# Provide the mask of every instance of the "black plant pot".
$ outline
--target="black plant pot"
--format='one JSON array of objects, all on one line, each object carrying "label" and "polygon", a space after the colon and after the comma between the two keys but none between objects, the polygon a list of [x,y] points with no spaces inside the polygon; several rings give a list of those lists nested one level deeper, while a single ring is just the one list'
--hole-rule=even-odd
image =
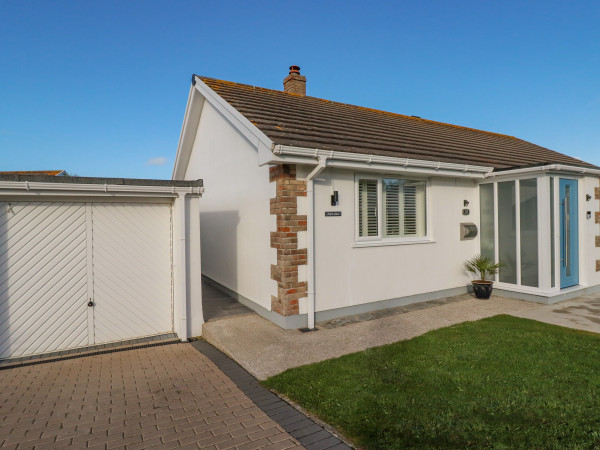
[{"label": "black plant pot", "polygon": [[493,287],[493,282],[489,281],[472,281],[473,289],[476,297],[480,299],[489,299],[492,293]]}]

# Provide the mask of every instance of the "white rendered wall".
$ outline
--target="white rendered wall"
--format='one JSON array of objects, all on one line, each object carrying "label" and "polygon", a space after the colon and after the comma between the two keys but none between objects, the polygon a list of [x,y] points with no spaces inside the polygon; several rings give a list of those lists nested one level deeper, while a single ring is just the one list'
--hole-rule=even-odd
[{"label": "white rendered wall", "polygon": [[[479,228],[479,201],[478,188],[474,180],[441,178],[430,178],[428,227],[434,242],[357,248],[353,246],[355,239],[355,175],[353,171],[327,168],[315,179],[316,310],[320,311],[459,287],[466,287],[471,280],[462,267],[463,262],[479,252],[479,239],[460,241],[460,222],[474,222]],[[330,206],[330,196],[333,190],[338,190],[340,205],[335,207]],[[462,216],[463,200],[469,200],[470,215]],[[342,211],[342,217],[325,217],[325,211]]]},{"label": "white rendered wall", "polygon": [[190,159],[184,179],[203,179],[205,188],[200,206],[202,273],[221,284],[267,309],[271,310],[271,295],[277,295],[276,281],[271,280],[270,265],[276,263],[276,250],[270,248],[270,232],[276,230],[276,219],[270,213],[270,198],[275,197],[275,183],[269,183],[269,166],[258,167],[257,151],[229,123],[226,119],[207,102],[205,102]]},{"label": "white rendered wall", "polygon": [[[599,181],[598,177],[586,177],[579,183],[581,192],[579,193],[580,201],[580,223],[581,239],[580,248],[582,252],[580,259],[584,261],[585,272],[579,274],[584,276],[585,283],[589,286],[600,285],[600,272],[596,272],[596,260],[600,260],[600,247],[595,247],[595,237],[600,235],[600,224],[595,223],[595,215],[600,209],[600,202],[595,197],[595,188],[599,187]],[[586,194],[591,196],[591,200],[585,201]],[[587,218],[587,211],[591,212],[591,218]]]},{"label": "white rendered wall", "polygon": [[202,292],[201,277],[197,276],[201,269],[200,212],[199,207],[202,199],[197,197],[191,198],[187,197],[185,200],[186,210],[186,238],[187,242],[186,267],[186,285],[187,321],[188,327],[187,332],[188,336],[200,336],[202,333],[202,325],[204,321],[202,305]]}]

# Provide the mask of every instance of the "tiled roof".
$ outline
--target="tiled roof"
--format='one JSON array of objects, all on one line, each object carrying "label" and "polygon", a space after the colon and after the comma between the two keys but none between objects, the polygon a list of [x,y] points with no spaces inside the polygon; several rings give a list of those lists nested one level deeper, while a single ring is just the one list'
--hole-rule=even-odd
[{"label": "tiled roof", "polygon": [[499,169],[554,163],[591,167],[596,167],[582,161],[514,137],[419,118],[304,96],[205,77],[198,77],[255,125],[276,144],[395,157],[490,166]]},{"label": "tiled roof", "polygon": [[30,175],[34,176],[37,175],[41,175],[56,176],[64,172],[64,170],[40,170],[38,171],[0,171],[0,174],[5,175]]}]

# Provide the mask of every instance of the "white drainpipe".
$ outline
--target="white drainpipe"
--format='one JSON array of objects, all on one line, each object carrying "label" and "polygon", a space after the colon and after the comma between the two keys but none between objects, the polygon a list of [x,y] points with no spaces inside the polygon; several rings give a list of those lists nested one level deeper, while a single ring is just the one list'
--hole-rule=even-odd
[{"label": "white drainpipe", "polygon": [[307,214],[307,229],[308,241],[307,250],[308,280],[307,301],[308,329],[315,329],[315,299],[316,295],[315,282],[315,253],[314,212],[315,208],[314,199],[314,179],[326,166],[327,157],[320,156],[318,164],[306,178],[307,186],[308,216]]}]

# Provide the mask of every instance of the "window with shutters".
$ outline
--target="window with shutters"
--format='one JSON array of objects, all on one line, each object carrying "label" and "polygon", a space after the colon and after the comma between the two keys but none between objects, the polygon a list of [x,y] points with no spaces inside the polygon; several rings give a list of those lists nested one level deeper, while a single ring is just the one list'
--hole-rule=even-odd
[{"label": "window with shutters", "polygon": [[414,180],[397,177],[380,177],[358,176],[357,181],[358,212],[357,223],[357,241],[397,241],[420,240],[427,237],[426,196],[426,182],[421,180]]}]

